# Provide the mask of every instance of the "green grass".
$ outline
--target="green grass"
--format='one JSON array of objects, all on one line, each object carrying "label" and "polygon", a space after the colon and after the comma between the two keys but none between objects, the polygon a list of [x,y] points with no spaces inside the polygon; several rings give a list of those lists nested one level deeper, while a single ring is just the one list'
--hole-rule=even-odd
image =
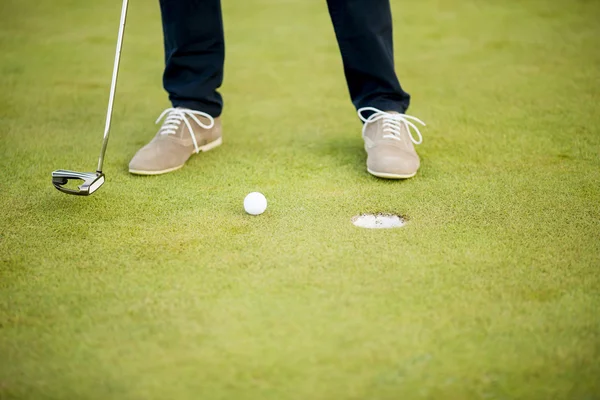
[{"label": "green grass", "polygon": [[[287,0],[224,1],[227,46],[223,148],[193,158],[181,171],[160,177],[138,178],[127,174],[128,159],[155,134],[154,119],[168,104],[161,85],[163,54],[157,2],[131,2],[112,136],[105,167],[108,183],[90,199],[62,195],[49,184],[52,169],[93,170],[100,145],[120,6],[119,1],[3,0],[0,16],[0,367],[0,399],[600,399],[600,86],[600,3],[592,1],[499,0],[449,0],[393,1],[397,67],[402,83],[414,97],[410,113],[426,121],[420,175],[405,182],[380,181],[366,174],[359,124],[348,99],[335,40],[323,1]],[[406,228],[388,231],[359,230],[350,224],[351,216],[364,212],[395,212],[411,217]],[[270,209],[258,218],[243,214],[243,196],[255,189],[267,195]]]}]

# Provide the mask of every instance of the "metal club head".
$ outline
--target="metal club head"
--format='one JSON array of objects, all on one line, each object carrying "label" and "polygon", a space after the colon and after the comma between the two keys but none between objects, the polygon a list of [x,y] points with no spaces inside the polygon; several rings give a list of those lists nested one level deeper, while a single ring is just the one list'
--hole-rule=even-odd
[{"label": "metal club head", "polygon": [[[103,173],[95,172],[79,172],[64,170],[57,170],[52,172],[52,182],[56,189],[67,194],[86,196],[90,195],[96,191],[105,181],[105,177]],[[72,189],[65,186],[70,180],[80,180],[84,182],[78,186],[78,189]]]}]

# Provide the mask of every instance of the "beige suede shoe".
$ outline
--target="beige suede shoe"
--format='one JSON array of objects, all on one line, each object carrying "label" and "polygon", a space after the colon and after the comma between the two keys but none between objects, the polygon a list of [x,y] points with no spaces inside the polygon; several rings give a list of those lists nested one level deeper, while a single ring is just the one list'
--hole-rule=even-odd
[{"label": "beige suede shoe", "polygon": [[168,108],[158,117],[156,124],[166,116],[161,127],[153,139],[136,153],[129,165],[129,172],[138,175],[155,175],[167,173],[181,168],[192,155],[201,151],[206,152],[222,144],[221,118],[214,118],[205,113],[184,108]]},{"label": "beige suede shoe", "polygon": [[[389,179],[405,179],[415,176],[420,166],[420,161],[413,144],[421,144],[422,136],[419,130],[412,121],[425,125],[422,121],[414,117],[392,111],[387,112],[371,107],[366,107],[358,110],[359,116],[364,123],[363,130],[363,137],[367,154],[367,169],[369,173],[377,177]],[[367,119],[361,115],[365,112],[374,112]],[[414,138],[411,129],[417,134],[418,139]]]}]

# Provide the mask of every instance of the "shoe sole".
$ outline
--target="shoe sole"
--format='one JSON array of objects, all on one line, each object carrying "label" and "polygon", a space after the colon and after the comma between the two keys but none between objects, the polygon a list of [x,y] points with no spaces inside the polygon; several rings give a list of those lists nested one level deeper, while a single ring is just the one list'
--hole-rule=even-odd
[{"label": "shoe sole", "polygon": [[[139,170],[129,169],[129,173],[137,175],[159,175],[167,173],[172,172],[181,168],[186,164],[184,164],[174,167],[163,170],[157,171],[151,171]],[[218,138],[218,139],[203,146],[199,146],[199,151],[206,152],[211,150],[221,145],[222,143],[222,137]]]},{"label": "shoe sole", "polygon": [[387,179],[397,179],[395,180],[402,179],[407,179],[415,176],[417,172],[411,173],[413,174],[404,175],[387,173],[383,173],[374,171],[370,169],[366,170],[372,175],[380,178]]}]

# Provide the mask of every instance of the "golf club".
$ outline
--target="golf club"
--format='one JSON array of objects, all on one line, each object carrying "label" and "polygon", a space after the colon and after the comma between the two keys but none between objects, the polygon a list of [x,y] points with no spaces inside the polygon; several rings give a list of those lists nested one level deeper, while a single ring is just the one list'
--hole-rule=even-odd
[{"label": "golf club", "polygon": [[[128,0],[123,0],[121,16],[115,56],[113,72],[105,126],[102,147],[99,158],[96,172],[80,172],[65,170],[57,170],[52,173],[52,182],[56,189],[64,193],[85,196],[90,195],[100,188],[105,181],[105,177],[102,171],[103,167],[104,158],[108,143],[114,100],[119,68],[121,51],[125,27],[128,4]],[[70,180],[83,180],[83,183],[76,189],[72,189],[65,186]]]}]

